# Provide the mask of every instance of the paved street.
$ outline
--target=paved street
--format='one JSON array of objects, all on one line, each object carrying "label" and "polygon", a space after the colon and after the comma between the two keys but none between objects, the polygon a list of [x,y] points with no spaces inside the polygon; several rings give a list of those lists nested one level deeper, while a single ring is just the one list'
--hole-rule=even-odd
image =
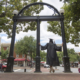
[{"label": "paved street", "polygon": [[[56,70],[54,66],[53,68],[55,69],[55,73],[63,73],[64,69],[64,67],[62,67],[58,66]],[[14,68],[14,72],[24,72],[25,67],[24,69],[24,67],[17,67],[19,68]],[[26,73],[27,72],[32,73],[34,73],[35,69],[36,68],[28,68],[30,67],[26,68]],[[41,69],[42,73],[49,73],[49,68],[44,68],[42,67]],[[71,68],[72,73],[78,73],[78,68]]]},{"label": "paved street", "polygon": [[[62,67],[58,66],[56,70],[54,66],[53,68],[55,69],[55,73],[64,73],[63,70],[64,72],[64,67]],[[14,73],[17,72],[24,72],[25,67],[14,67]],[[26,73],[34,73],[35,69],[35,68],[26,67]],[[41,70],[42,73],[49,73],[49,68],[46,68],[42,67]],[[78,73],[78,68],[71,68],[72,73]],[[5,72],[0,72],[0,73],[4,73]]]}]

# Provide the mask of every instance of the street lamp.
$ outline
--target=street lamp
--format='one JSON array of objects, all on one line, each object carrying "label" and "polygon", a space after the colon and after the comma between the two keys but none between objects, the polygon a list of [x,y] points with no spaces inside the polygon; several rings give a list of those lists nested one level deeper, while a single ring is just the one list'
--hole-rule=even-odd
[{"label": "street lamp", "polygon": [[60,14],[63,14],[64,13],[64,9],[60,9]]},{"label": "street lamp", "polygon": [[6,72],[13,72],[13,67],[14,61],[15,57],[14,59],[13,54],[14,48],[15,38],[16,26],[17,22],[18,21],[14,20],[14,17],[16,17],[16,16],[18,13],[18,11],[16,10],[13,11],[14,16],[13,16],[13,21],[14,23],[13,24],[12,37],[11,41],[10,50],[9,56],[7,61],[7,65]]},{"label": "street lamp", "polygon": [[15,9],[13,12],[14,15],[17,15],[18,13],[17,9],[16,11]]}]

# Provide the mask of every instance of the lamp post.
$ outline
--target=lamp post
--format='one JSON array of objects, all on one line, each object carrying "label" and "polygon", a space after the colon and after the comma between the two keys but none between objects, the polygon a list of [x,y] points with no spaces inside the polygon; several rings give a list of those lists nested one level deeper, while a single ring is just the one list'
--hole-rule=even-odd
[{"label": "lamp post", "polygon": [[64,68],[64,72],[71,72],[70,69],[70,64],[68,55],[67,51],[66,42],[65,36],[64,25],[64,17],[63,13],[64,15],[64,10],[62,9],[61,8],[60,13],[62,17],[60,21],[61,21],[61,28],[62,36],[63,48],[63,56],[64,54],[63,58]]},{"label": "lamp post", "polygon": [[[14,48],[15,37],[16,29],[16,20],[13,19],[14,24],[13,24],[12,37],[11,41],[10,50],[9,56],[7,62],[7,67],[6,72],[13,72],[13,68],[14,60],[13,54]],[[17,16],[18,12],[19,11],[15,10],[13,12],[15,18]]]},{"label": "lamp post", "polygon": [[40,20],[39,19],[40,17],[38,15],[37,20],[37,45],[36,54],[36,58],[34,59],[36,59],[35,72],[41,72],[40,67],[40,45],[39,47],[40,39]]}]

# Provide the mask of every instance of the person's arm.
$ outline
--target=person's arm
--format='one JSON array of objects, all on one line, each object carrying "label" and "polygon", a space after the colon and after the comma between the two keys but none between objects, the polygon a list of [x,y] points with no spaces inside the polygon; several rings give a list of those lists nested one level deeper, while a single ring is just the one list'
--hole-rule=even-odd
[{"label": "person's arm", "polygon": [[62,51],[63,42],[61,46],[57,46],[55,43],[55,47],[56,51]]},{"label": "person's arm", "polygon": [[47,44],[44,46],[42,46],[39,42],[40,47],[41,45],[41,50],[43,50],[47,49]]},{"label": "person's arm", "polygon": [[63,48],[63,44],[62,42],[62,46]]}]

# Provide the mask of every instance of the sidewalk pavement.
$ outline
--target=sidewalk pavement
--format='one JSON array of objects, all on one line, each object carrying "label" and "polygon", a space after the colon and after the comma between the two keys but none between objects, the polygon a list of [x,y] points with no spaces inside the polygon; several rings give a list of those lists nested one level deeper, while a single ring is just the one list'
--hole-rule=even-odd
[{"label": "sidewalk pavement", "polygon": [[[26,69],[26,73],[28,70],[30,73],[34,73],[35,69],[35,67],[29,68],[31,67],[14,67],[14,70],[19,69],[19,70],[23,69]],[[64,73],[63,70],[64,72],[64,67],[57,66],[57,68],[56,70],[54,66],[53,68],[55,69],[55,73]],[[42,68],[40,69],[42,73],[49,73],[49,68],[40,67]],[[79,73],[78,70],[78,68],[71,68],[72,73]],[[23,71],[24,71],[25,70],[23,70]],[[18,72],[18,71],[17,70],[17,72]]]},{"label": "sidewalk pavement", "polygon": [[[0,80],[80,80],[80,74],[78,73],[73,73],[75,72],[71,73],[63,73],[62,69],[63,71],[63,67],[57,67],[57,69],[55,69],[55,73],[49,73],[49,68],[43,68],[42,66],[41,71],[43,72],[39,73],[34,73],[35,69],[34,68],[30,68],[28,67],[25,69],[32,69],[31,72],[19,72],[5,73],[0,73]],[[18,68],[19,69],[18,67],[13,68],[16,69]],[[22,68],[24,69],[24,67],[19,67]],[[77,69],[76,68],[76,70],[77,70]]]},{"label": "sidewalk pavement", "polygon": [[32,69],[29,67],[23,67],[17,66],[12,68],[15,70],[16,69]]},{"label": "sidewalk pavement", "polygon": [[67,73],[65,74],[61,73],[63,74],[57,73],[59,74],[52,73],[54,74],[50,73],[52,74],[48,73],[50,74],[35,73],[34,74],[28,73],[3,73],[1,74],[0,75],[0,80],[80,80],[80,74],[73,74]]}]

